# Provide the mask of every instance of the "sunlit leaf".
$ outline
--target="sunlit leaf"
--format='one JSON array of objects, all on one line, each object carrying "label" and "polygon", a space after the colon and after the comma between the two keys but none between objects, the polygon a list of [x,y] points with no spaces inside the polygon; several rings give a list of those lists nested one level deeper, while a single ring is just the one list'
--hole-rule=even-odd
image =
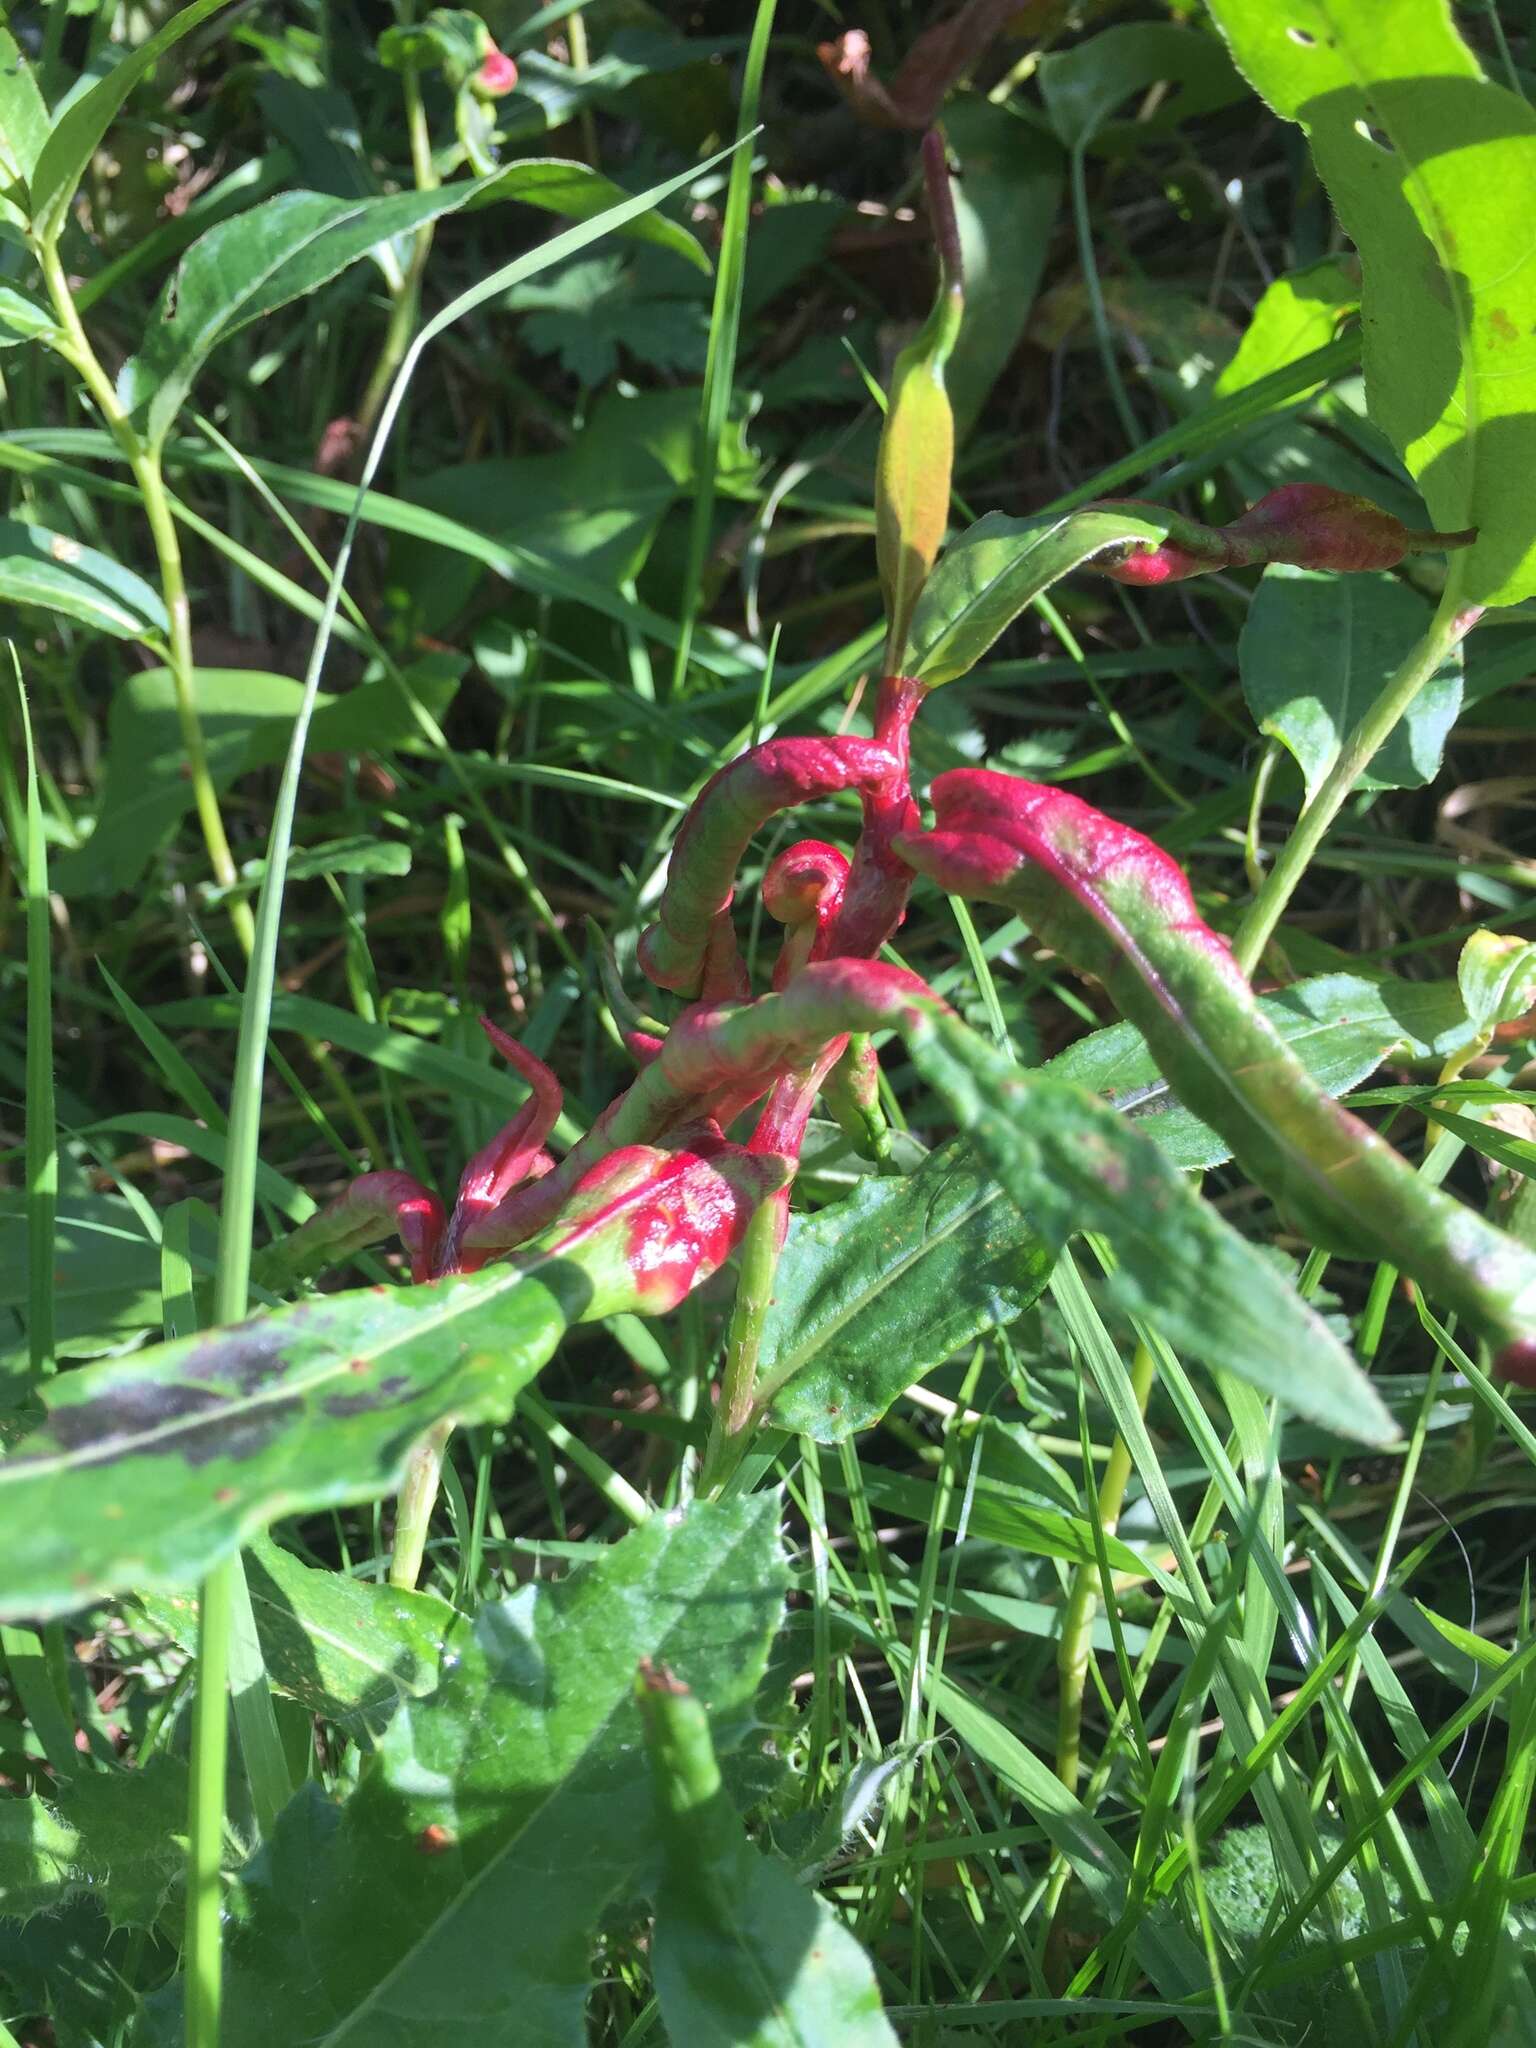
[{"label": "sunlit leaf", "polygon": [[581,1301],[560,1298],[561,1275],[505,1267],[430,1288],[367,1289],[308,1300],[237,1326],[163,1344],[61,1376],[47,1387],[45,1420],[0,1461],[0,1537],[8,1562],[0,1608],[7,1616],[66,1612],[104,1594],[145,1585],[186,1584],[280,1513],[378,1496],[396,1486],[413,1438],[441,1417],[505,1418],[517,1394],[549,1356]]},{"label": "sunlit leaf", "polygon": [[704,1706],[666,1671],[649,1670],[641,1699],[655,1781],[664,1860],[650,1954],[658,1998],[670,2039],[701,2048],[895,2048],[896,2036],[885,2019],[871,1962],[828,1903],[800,1884],[784,1863],[752,1846],[724,1788]]},{"label": "sunlit leaf", "polygon": [[929,1156],[909,1178],[868,1178],[846,1199],[811,1215],[793,1218],[763,1336],[758,1395],[776,1426],[832,1443],[876,1422],[903,1391],[986,1329],[1015,1320],[1036,1299],[1048,1275],[1051,1258],[990,1171],[979,1166],[969,1147],[956,1141]]},{"label": "sunlit leaf", "polygon": [[1480,530],[1464,562],[1467,599],[1507,605],[1536,592],[1536,530],[1531,519],[1529,481],[1536,459],[1536,271],[1529,262],[1529,223],[1536,210],[1536,114],[1524,98],[1485,77],[1442,0],[1209,0],[1240,67],[1280,114],[1302,125],[1342,225],[1361,257],[1364,366],[1369,407],[1420,485],[1435,528]]},{"label": "sunlit leaf", "polygon": [[[582,2048],[592,1942],[608,1903],[633,1893],[652,1854],[652,1795],[633,1695],[639,1659],[666,1661],[706,1700],[720,1748],[738,1748],[751,1729],[753,1703],[785,1597],[776,1498],[762,1496],[655,1518],[556,1585],[534,1584],[482,1610],[434,1695],[402,1704],[360,1786],[338,1808],[310,1785],[283,1814],[270,1844],[238,1880],[228,1920],[223,2048],[272,2048],[273,2042],[389,2043],[391,2048],[440,2048],[444,2015],[483,2048]],[[154,2001],[145,2036],[152,2048],[182,2041],[179,1983]]]},{"label": "sunlit leaf", "polygon": [[[1278,564],[1267,570],[1250,606],[1240,639],[1239,656],[1245,699],[1261,730],[1280,739],[1300,764],[1309,798],[1317,792],[1358,722],[1431,625],[1430,604],[1390,574],[1333,575]],[[1417,788],[1433,780],[1462,701],[1461,649],[1457,645],[1425,685],[1356,783],[1365,788]]]},{"label": "sunlit leaf", "polygon": [[26,605],[67,617],[117,638],[163,637],[168,629],[164,605],[158,593],[139,575],[96,550],[48,528],[0,519],[0,604]]},{"label": "sunlit leaf", "polygon": [[1079,1229],[1101,1232],[1117,1257],[1111,1288],[1122,1307],[1151,1321],[1172,1345],[1278,1396],[1298,1412],[1358,1441],[1390,1442],[1397,1430],[1372,1387],[1317,1313],[1302,1301],[1277,1266],[1233,1230],[1157,1147],[1105,1105],[1072,1086],[1022,1071],[955,1020],[938,1020],[933,1031],[909,1039],[913,1062],[940,1094],[1047,1245],[1058,1247]]},{"label": "sunlit leaf", "polygon": [[1133,542],[1156,544],[1165,534],[1150,506],[1144,519],[1124,512],[1089,512],[1021,519],[990,512],[955,540],[924,587],[914,613],[903,670],[933,688],[967,673],[1033,599],[1084,563],[1114,547]]}]

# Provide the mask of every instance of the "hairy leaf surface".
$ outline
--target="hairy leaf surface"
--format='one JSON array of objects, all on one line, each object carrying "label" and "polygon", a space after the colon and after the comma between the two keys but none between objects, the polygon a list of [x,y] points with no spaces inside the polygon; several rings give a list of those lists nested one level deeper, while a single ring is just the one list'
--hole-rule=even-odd
[{"label": "hairy leaf surface", "polygon": [[1306,1305],[1270,1259],[1245,1241],[1189,1184],[1162,1151],[1104,1104],[1075,1087],[1022,1071],[955,1020],[942,1017],[908,1039],[913,1061],[986,1155],[1003,1184],[1047,1244],[1057,1248],[1078,1229],[1101,1232],[1119,1261],[1109,1285],[1123,1308],[1152,1322],[1170,1343],[1279,1397],[1299,1412],[1351,1439],[1390,1442],[1397,1430],[1370,1383],[1316,1312]]},{"label": "hairy leaf surface", "polygon": [[792,1222],[763,1336],[759,1385],[773,1425],[831,1443],[878,1421],[899,1394],[984,1330],[1015,1320],[1037,1298],[1049,1274],[1051,1258],[993,1175],[961,1140],[930,1155],[909,1178],[868,1178],[845,1200]]},{"label": "hairy leaf surface", "polygon": [[[483,1610],[436,1694],[401,1706],[362,1785],[337,1809],[311,1786],[284,1811],[270,1845],[244,1873],[231,1904],[223,2048],[261,2048],[300,2040],[315,2048],[440,2048],[445,2020],[480,2048],[582,2048],[592,1940],[605,1906],[634,1889],[652,1852],[652,1796],[632,1687],[640,1658],[667,1662],[707,1706],[722,1750],[741,1745],[784,1602],[776,1497],[762,1496],[655,1518],[558,1585],[535,1584]],[[155,2001],[145,2040],[155,2048],[181,2041],[179,1985]]]}]

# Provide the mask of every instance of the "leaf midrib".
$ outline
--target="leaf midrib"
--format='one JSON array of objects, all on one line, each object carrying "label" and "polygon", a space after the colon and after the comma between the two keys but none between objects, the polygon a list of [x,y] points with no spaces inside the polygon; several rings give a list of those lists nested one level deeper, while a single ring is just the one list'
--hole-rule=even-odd
[{"label": "leaf midrib", "polygon": [[[315,2039],[311,2048],[328,2048],[346,2038],[389,1988],[433,1942],[440,1930],[517,1849],[533,1825],[570,1786],[613,1724],[615,1716],[632,1698],[627,1672],[614,1690],[607,1712],[559,1779],[548,1787],[544,1797],[528,1807],[520,1824],[423,1930],[386,1975],[377,1980],[355,2007],[333,2029]],[[727,1545],[712,1552],[711,1567],[696,1590],[700,1596],[731,1561],[738,1546],[750,1538],[751,1530],[743,1529]],[[655,1652],[659,1659],[674,1634],[685,1625],[689,1615],[684,1607],[660,1636]],[[594,1923],[603,1900],[594,1897],[592,1902]],[[653,1565],[653,1578],[659,1574],[660,1558]]]},{"label": "leaf midrib", "polygon": [[1004,1195],[1001,1185],[994,1181],[990,1187],[979,1188],[944,1231],[923,1236],[916,1245],[893,1265],[883,1269],[877,1281],[860,1291],[846,1308],[817,1327],[814,1341],[809,1341],[781,1367],[765,1377],[757,1395],[759,1407],[778,1394],[796,1373],[839,1335],[848,1322],[910,1270],[925,1254],[946,1242],[958,1229]]}]

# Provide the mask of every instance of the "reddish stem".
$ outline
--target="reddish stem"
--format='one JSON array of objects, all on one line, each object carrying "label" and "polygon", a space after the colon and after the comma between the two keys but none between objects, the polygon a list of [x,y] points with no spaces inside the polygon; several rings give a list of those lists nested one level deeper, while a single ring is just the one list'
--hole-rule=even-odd
[{"label": "reddish stem", "polygon": [[826,949],[829,955],[872,959],[901,924],[912,884],[912,870],[894,849],[897,835],[919,830],[920,818],[910,792],[909,749],[911,723],[925,695],[924,686],[914,678],[890,675],[881,680],[875,711],[875,743],[893,760],[891,770],[878,782],[862,790],[863,823],[840,913]]}]

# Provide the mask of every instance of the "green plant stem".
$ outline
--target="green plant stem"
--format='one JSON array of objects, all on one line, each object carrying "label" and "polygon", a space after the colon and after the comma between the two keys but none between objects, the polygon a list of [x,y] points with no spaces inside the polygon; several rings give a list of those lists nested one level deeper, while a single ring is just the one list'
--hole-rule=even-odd
[{"label": "green plant stem", "polygon": [[1103,295],[1093,243],[1091,218],[1086,186],[1086,142],[1078,142],[1069,154],[1071,195],[1080,266],[1084,280],[1095,337],[1111,400],[1130,447],[1135,448],[1143,437],[1124,386]]},{"label": "green plant stem", "polygon": [[412,1448],[398,1498],[395,1533],[388,1582],[399,1589],[415,1590],[420,1577],[432,1515],[440,1487],[446,1448],[455,1426],[451,1418],[434,1425]]},{"label": "green plant stem", "polygon": [[[1058,1655],[1060,1683],[1056,1769],[1058,1777],[1069,1790],[1076,1790],[1081,1770],[1081,1737],[1086,1684],[1100,1585],[1097,1567],[1083,1563],[1075,1571],[1063,1620]],[[1107,1538],[1116,1532],[1132,1467],[1131,1453],[1123,1438],[1116,1435],[1096,1498],[1099,1525]],[[1154,1374],[1153,1356],[1145,1343],[1137,1343],[1130,1372],[1131,1391],[1139,1412],[1145,1413]]]},{"label": "green plant stem", "polygon": [[188,2048],[218,2048],[222,1999],[221,1913],[221,1870],[226,1792],[229,1657],[234,1611],[234,1586],[240,1566],[238,1556],[217,1566],[202,1583],[199,1607],[197,1681],[192,1710],[188,1869],[185,1914],[185,2040]]},{"label": "green plant stem", "polygon": [[[210,769],[195,697],[195,671],[189,602],[178,535],[163,477],[159,452],[144,443],[133,426],[83,327],[55,245],[44,241],[36,246],[36,256],[55,312],[67,339],[61,353],[80,377],[135,478],[157,558],[162,594],[169,622],[167,654],[193,797],[214,878],[221,888],[233,889],[239,879]],[[256,931],[250,907],[241,897],[229,899],[229,916],[243,950],[249,955]]]},{"label": "green plant stem", "polygon": [[706,1496],[719,1490],[739,1460],[750,1428],[762,1338],[780,1256],[782,1223],[789,1198],[785,1190],[760,1203],[742,1239],[738,1282],[720,1390],[699,1481],[699,1492]]},{"label": "green plant stem", "polygon": [[26,1066],[25,1165],[28,1260],[27,1331],[30,1371],[39,1380],[56,1369],[55,1233],[59,1166],[53,1070],[52,966],[47,856],[30,709],[14,645],[11,649],[23,746],[24,777],[18,777],[9,747],[0,734],[0,804],[24,903],[26,943]]},{"label": "green plant stem", "polygon": [[[565,21],[571,69],[584,74],[590,67],[590,54],[584,12],[579,8],[572,11]],[[583,157],[588,164],[596,169],[598,157],[595,118],[590,105],[583,105],[578,118]]]},{"label": "green plant stem", "polygon": [[1318,848],[1365,769],[1440,666],[1481,615],[1481,607],[1464,607],[1459,596],[1464,571],[1461,557],[1452,554],[1445,591],[1427,632],[1392,676],[1346,740],[1316,795],[1304,805],[1290,836],[1244,918],[1234,942],[1234,955],[1243,972],[1251,975]]},{"label": "green plant stem", "polygon": [[734,379],[751,196],[752,158],[746,143],[755,129],[776,0],[759,0],[743,73],[735,153],[729,172],[707,354],[695,442],[695,476],[683,605],[671,683],[672,695],[681,695],[686,681],[710,535],[722,443]]},{"label": "green plant stem", "polygon": [[[357,415],[358,434],[365,437],[371,429],[413,337],[418,320],[421,281],[434,243],[435,223],[426,222],[415,231],[410,259],[400,280],[391,295],[391,308],[383,342]],[[402,75],[402,92],[415,188],[423,192],[437,189],[439,184],[418,74],[408,71]]]}]

